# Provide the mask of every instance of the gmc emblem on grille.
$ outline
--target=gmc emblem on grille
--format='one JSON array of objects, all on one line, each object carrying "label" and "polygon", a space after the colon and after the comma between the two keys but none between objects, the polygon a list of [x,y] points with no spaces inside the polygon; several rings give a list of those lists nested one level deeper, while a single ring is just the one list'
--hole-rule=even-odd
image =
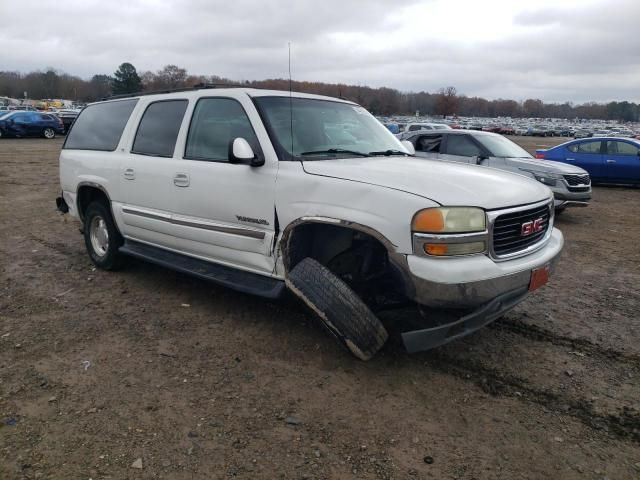
[{"label": "gmc emblem on grille", "polygon": [[541,232],[544,228],[544,218],[541,217],[534,220],[526,222],[521,225],[521,236],[524,237],[529,236],[535,233]]}]

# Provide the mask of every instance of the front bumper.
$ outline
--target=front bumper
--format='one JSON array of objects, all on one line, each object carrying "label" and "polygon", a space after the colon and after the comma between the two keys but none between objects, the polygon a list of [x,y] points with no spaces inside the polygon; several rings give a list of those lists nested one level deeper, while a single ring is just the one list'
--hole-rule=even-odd
[{"label": "front bumper", "polygon": [[408,274],[406,278],[405,292],[411,299],[424,306],[440,308],[477,308],[508,292],[528,287],[532,270],[547,265],[553,270],[564,244],[563,234],[554,228],[548,241],[544,247],[529,255],[505,261],[496,261],[485,255],[475,255],[445,258],[431,258],[413,255],[407,256]]},{"label": "front bumper", "polygon": [[523,300],[528,294],[528,287],[521,287],[500,295],[468,314],[453,322],[428,328],[404,332],[401,336],[406,350],[410,353],[427,350],[437,347],[470,334],[499,318]]},{"label": "front bumper", "polygon": [[453,258],[430,258],[411,255],[406,258],[409,271],[409,284],[407,293],[419,304],[431,307],[459,310],[464,309],[466,313],[462,317],[427,327],[403,332],[401,336],[406,349],[410,353],[434,348],[475,332],[503,315],[527,297],[533,269],[548,266],[552,272],[560,254],[564,243],[562,232],[554,228],[547,244],[541,249],[527,256],[500,262],[496,262],[487,256],[481,255]]},{"label": "front bumper", "polygon": [[558,186],[551,188],[554,195],[554,206],[556,209],[570,207],[584,207],[588,205],[592,197],[591,185],[577,187],[580,188],[588,189],[583,191],[570,191],[568,186],[563,179]]}]

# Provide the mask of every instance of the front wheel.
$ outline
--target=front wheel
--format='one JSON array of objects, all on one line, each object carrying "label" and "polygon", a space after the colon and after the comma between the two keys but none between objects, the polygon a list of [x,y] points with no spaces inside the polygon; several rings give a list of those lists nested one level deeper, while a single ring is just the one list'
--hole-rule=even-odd
[{"label": "front wheel", "polygon": [[388,333],[380,321],[348,285],[324,266],[312,258],[307,257],[298,263],[289,273],[286,279],[286,283],[289,289],[309,306],[320,318],[324,327],[340,341],[353,355],[362,360],[369,360],[384,344],[388,337]]},{"label": "front wheel", "polygon": [[102,202],[93,202],[87,208],[84,218],[84,238],[87,251],[93,263],[99,268],[106,270],[115,270],[121,267],[123,262],[123,257],[119,252],[119,248],[123,243],[123,239],[119,232],[107,207]]},{"label": "front wheel", "polygon": [[50,128],[45,128],[42,133],[43,137],[47,139],[51,139],[55,138],[56,134],[54,129]]}]

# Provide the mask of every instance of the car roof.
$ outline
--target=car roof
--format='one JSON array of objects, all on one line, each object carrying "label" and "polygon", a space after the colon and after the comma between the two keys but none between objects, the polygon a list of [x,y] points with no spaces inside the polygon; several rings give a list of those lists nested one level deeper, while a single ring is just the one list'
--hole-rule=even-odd
[{"label": "car roof", "polygon": [[441,130],[427,130],[410,132],[410,136],[435,135],[455,135],[470,134],[476,136],[500,136],[496,133],[476,130],[456,129],[446,129]]},{"label": "car roof", "polygon": [[302,98],[331,101],[355,105],[356,103],[343,99],[332,97],[306,93],[289,91],[233,87],[227,88],[222,87],[218,88],[205,88],[183,89],[174,92],[158,93],[153,92],[127,95],[120,95],[103,99],[103,101],[91,103],[102,103],[105,101],[117,101],[135,98],[151,98],[155,100],[178,99],[195,99],[203,97],[228,96],[235,97],[244,94],[252,98],[269,97],[283,97]]}]

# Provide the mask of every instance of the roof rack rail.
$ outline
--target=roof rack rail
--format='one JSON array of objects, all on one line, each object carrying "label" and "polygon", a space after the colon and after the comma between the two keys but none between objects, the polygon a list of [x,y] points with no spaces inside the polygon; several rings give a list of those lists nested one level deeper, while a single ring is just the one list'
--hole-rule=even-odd
[{"label": "roof rack rail", "polygon": [[229,88],[258,88],[248,85],[217,83],[200,83],[189,87],[185,87],[166,89],[143,92],[139,92],[124,94],[113,95],[101,98],[100,101],[119,99],[128,98],[158,94],[163,94],[197,90],[204,89]]}]

